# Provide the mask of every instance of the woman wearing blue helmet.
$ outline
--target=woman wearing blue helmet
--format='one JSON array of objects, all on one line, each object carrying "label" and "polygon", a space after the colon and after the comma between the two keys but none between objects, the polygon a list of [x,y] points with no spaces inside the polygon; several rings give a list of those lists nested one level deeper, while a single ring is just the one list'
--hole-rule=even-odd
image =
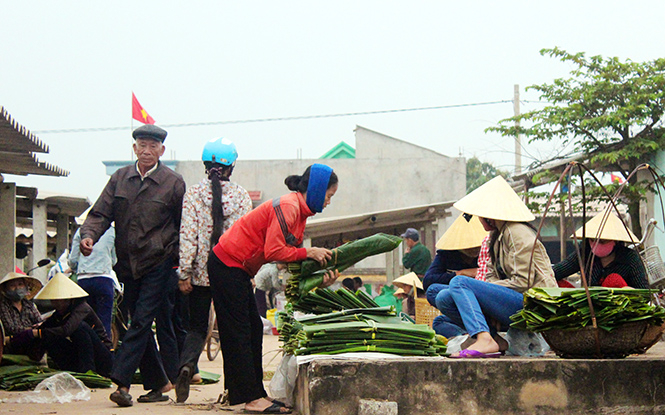
[{"label": "woman wearing blue helmet", "polygon": [[179,267],[180,273],[179,288],[182,293],[188,295],[190,320],[188,333],[181,354],[176,389],[177,402],[185,402],[189,394],[189,385],[205,343],[208,327],[208,318],[211,301],[211,292],[207,268],[208,259],[211,248],[211,242],[216,243],[220,236],[240,218],[252,209],[251,200],[247,191],[236,183],[230,181],[237,157],[237,151],[234,142],[224,138],[209,140],[203,148],[202,160],[205,166],[207,177],[188,189],[183,200],[182,218],[180,230],[180,256]]}]

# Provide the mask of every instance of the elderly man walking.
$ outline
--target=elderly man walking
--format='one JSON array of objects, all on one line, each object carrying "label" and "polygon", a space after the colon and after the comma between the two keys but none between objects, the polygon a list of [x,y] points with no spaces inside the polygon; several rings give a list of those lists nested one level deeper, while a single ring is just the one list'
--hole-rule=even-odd
[{"label": "elderly man walking", "polygon": [[[119,279],[124,285],[124,299],[127,303],[131,318],[131,324],[116,354],[111,378],[119,387],[109,398],[118,405],[124,407],[134,405],[129,390],[133,374],[140,367],[144,388],[150,392],[137,398],[139,402],[156,402],[169,399],[162,394],[162,389],[170,383],[158,351],[151,327],[156,318],[170,320],[174,306],[173,302],[178,278],[174,268],[178,263],[178,243],[183,196],[185,192],[185,183],[182,177],[159,161],[165,150],[163,143],[168,133],[155,125],[144,125],[133,131],[135,141],[133,148],[138,160],[135,164],[121,168],[113,174],[99,198],[94,205],[81,229],[80,251],[84,255],[90,255],[94,244],[115,220],[116,236],[115,243],[118,262],[114,268]],[[160,344],[169,343],[171,348],[177,352],[172,326],[160,335]]]}]

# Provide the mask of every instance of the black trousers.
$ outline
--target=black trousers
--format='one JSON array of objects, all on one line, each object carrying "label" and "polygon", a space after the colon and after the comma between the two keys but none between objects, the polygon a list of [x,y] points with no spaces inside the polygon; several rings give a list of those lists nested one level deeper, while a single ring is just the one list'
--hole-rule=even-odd
[{"label": "black trousers", "polygon": [[52,337],[44,338],[43,341],[48,354],[59,369],[69,371],[84,373],[88,371],[92,371],[106,377],[110,375],[113,360],[111,352],[102,342],[97,334],[86,322],[82,322],[79,327],[68,338],[64,337]]},{"label": "black trousers", "polygon": [[123,280],[125,285],[124,298],[129,310],[131,323],[121,345],[116,351],[114,363],[110,378],[119,386],[130,387],[134,373],[138,367],[141,373],[144,389],[149,390],[159,389],[168,384],[169,380],[152,330],[152,322],[161,317],[164,324],[158,326],[161,348],[170,351],[170,356],[166,361],[173,366],[172,372],[177,376],[177,367],[179,360],[176,339],[171,322],[173,311],[173,304],[172,299],[177,288],[177,276],[172,267],[172,261],[168,260],[161,264],[144,276],[137,280],[129,278]]},{"label": "black trousers", "polygon": [[208,325],[209,313],[211,302],[211,289],[207,286],[202,286],[192,285],[192,290],[187,296],[189,308],[189,326],[180,356],[180,363],[179,367],[187,366],[196,371],[198,360],[204,348],[208,330]]},{"label": "black trousers", "polygon": [[248,402],[268,396],[263,386],[262,351],[263,325],[258,312],[249,275],[243,269],[228,267],[212,253],[208,263],[208,270],[214,304],[217,316],[221,347],[224,363],[224,374],[225,386],[229,393],[229,399],[231,406]]}]

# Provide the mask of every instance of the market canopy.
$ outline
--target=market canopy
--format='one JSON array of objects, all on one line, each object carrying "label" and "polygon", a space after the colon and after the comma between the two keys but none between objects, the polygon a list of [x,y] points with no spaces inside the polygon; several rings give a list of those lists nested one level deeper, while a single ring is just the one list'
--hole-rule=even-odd
[{"label": "market canopy", "polygon": [[40,161],[34,153],[49,153],[49,147],[27,129],[14,120],[4,107],[0,107],[0,174],[27,175],[32,174],[50,176],[67,176],[69,172],[61,168],[46,162]]}]

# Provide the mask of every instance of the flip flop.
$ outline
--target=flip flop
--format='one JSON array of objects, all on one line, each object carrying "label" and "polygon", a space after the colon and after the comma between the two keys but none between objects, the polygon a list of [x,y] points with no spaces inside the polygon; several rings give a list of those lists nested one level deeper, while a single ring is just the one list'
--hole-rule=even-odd
[{"label": "flip flop", "polygon": [[[266,408],[262,411],[256,411],[244,409],[243,413],[248,414],[288,414],[292,413],[292,410],[283,406],[273,403],[272,405]],[[282,409],[286,409],[286,411],[282,411]]]},{"label": "flip flop", "polygon": [[457,356],[449,356],[452,358],[499,358],[502,354],[501,352],[485,353],[476,350],[464,349],[466,350],[461,350]]},{"label": "flip flop", "polygon": [[277,405],[282,406],[286,408],[291,409],[291,407],[287,405],[283,402],[276,399],[272,399],[272,403]]}]

